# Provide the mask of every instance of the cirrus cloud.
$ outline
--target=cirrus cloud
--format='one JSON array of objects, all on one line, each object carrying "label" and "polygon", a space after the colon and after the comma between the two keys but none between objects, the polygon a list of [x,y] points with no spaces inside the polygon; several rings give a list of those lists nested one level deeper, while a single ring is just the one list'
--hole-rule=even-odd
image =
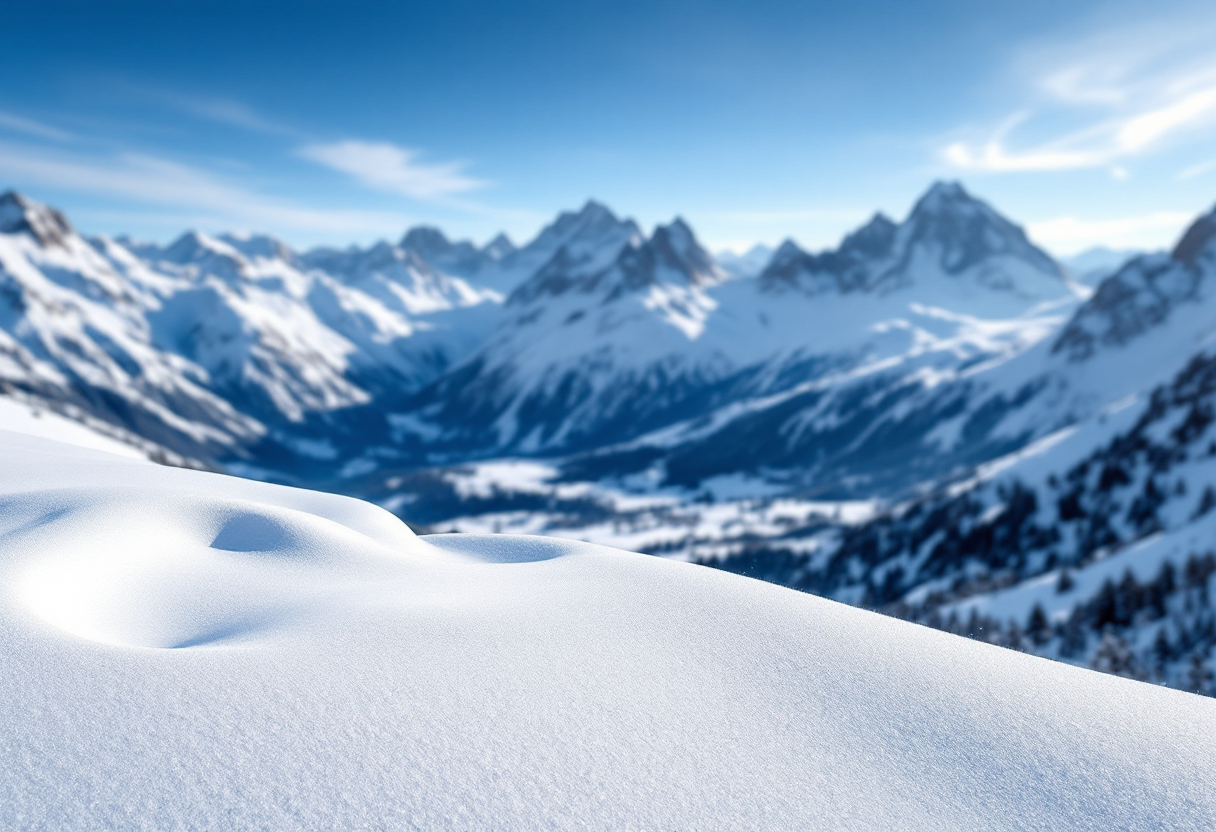
[{"label": "cirrus cloud", "polygon": [[[1151,153],[1186,139],[1207,139],[1216,123],[1216,61],[1211,58],[1210,43],[1216,35],[1216,23],[1184,17],[1094,32],[1089,38],[1027,50],[1018,62],[1017,73],[1024,81],[1025,97],[1018,113],[983,138],[953,141],[940,150],[942,158],[954,167],[985,172],[1054,171],[1117,166],[1119,162]],[[1012,141],[1015,128],[1021,136],[1033,133],[1031,140]]]},{"label": "cirrus cloud", "polygon": [[485,182],[467,176],[463,173],[464,163],[425,163],[418,160],[418,151],[385,142],[372,142],[356,140],[347,140],[334,143],[306,145],[297,151],[300,156],[351,176],[367,187],[423,200],[441,198],[477,189],[484,186]]}]

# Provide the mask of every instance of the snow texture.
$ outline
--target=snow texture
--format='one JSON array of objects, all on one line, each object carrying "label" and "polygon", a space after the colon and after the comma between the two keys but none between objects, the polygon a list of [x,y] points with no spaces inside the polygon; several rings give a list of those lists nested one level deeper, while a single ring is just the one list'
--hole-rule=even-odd
[{"label": "snow texture", "polygon": [[573,542],[521,537],[415,536],[388,512],[352,499],[153,465],[6,432],[0,436],[0,683],[7,706],[0,715],[0,826],[10,829],[1062,829],[1201,829],[1216,826],[1216,702],[999,649],[715,570]]}]

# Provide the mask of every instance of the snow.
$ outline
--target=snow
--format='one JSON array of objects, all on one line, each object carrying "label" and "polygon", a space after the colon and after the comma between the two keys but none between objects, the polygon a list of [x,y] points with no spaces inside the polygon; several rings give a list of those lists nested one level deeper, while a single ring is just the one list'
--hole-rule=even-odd
[{"label": "snow", "polygon": [[1216,750],[1216,702],[1006,651],[715,570],[563,540],[465,535],[417,537],[386,511],[352,499],[144,463],[6,432],[0,442],[0,681],[7,707],[0,712],[0,825],[6,828],[399,829],[1201,829],[1216,823],[1211,761]]},{"label": "snow", "polygon": [[7,396],[0,396],[0,430],[28,435],[135,459],[146,459],[146,454],[133,445],[93,429],[78,421]]}]

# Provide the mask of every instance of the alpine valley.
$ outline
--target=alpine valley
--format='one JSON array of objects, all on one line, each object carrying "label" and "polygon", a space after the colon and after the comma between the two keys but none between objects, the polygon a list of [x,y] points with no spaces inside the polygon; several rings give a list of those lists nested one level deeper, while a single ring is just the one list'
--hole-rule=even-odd
[{"label": "alpine valley", "polygon": [[715,257],[681,218],[647,231],[595,201],[558,217],[522,248],[500,235],[485,246],[452,241],[435,228],[412,228],[397,243],[299,252],[266,235],[187,233],[167,246],[78,234],[60,212],[10,191],[0,200],[0,420],[64,422],[163,462],[372,499],[422,531],[543,533],[708,564],[1016,649],[1201,693],[1216,693],[1216,212],[1198,218],[1173,250],[1067,268],[1031,242],[1022,229],[956,183],[937,183],[898,221],[878,213],[831,250],[810,253],[792,241],[743,256]]}]

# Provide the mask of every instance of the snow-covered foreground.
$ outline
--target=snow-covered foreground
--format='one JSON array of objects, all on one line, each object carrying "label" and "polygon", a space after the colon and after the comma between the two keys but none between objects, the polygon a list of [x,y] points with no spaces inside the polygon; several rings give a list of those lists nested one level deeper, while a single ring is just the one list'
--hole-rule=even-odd
[{"label": "snow-covered foreground", "polygon": [[[60,442],[138,459],[144,459],[148,456],[135,447],[136,437],[131,437],[131,443],[124,442],[112,436],[100,432],[83,421],[68,418],[39,406],[7,396],[0,396],[0,431],[8,431],[42,437]],[[111,433],[118,433],[118,429],[110,428]]]},{"label": "snow-covered foreground", "polygon": [[0,826],[7,829],[163,828],[634,829],[1198,829],[1216,826],[1216,702],[1002,650],[720,571],[578,543],[525,537],[416,536],[386,511],[355,500],[149,464],[13,433],[0,433],[0,794]]}]

